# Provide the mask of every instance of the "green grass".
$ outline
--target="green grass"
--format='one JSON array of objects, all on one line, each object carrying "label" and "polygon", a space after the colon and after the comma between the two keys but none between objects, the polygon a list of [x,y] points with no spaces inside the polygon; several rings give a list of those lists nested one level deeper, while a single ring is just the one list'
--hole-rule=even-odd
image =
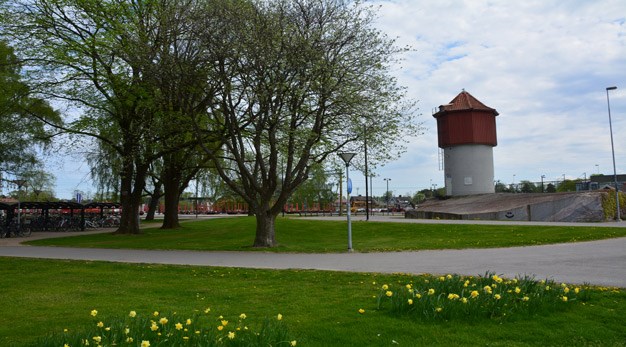
[{"label": "green grass", "polygon": [[[626,236],[626,228],[595,227],[493,225],[443,224],[422,224],[355,221],[352,226],[354,250],[361,252],[370,252],[412,250],[481,248],[537,245],[594,240]],[[255,217],[238,217],[236,218],[220,218],[182,223],[182,228],[174,230],[161,230],[156,227],[145,228],[142,235],[123,235],[101,234],[41,240],[26,242],[31,245],[103,248],[205,250],[226,250],[231,251],[254,250],[251,246],[254,240],[255,226]],[[310,220],[279,217],[276,222],[276,233],[279,246],[270,250],[276,252],[344,252],[347,247],[347,222]]]},{"label": "green grass", "polygon": [[[0,346],[27,346],[52,332],[72,331],[86,324],[94,324],[90,311],[97,308],[99,318],[127,316],[132,309],[140,315],[149,314],[156,310],[163,312],[178,312],[183,315],[210,307],[217,327],[219,314],[234,323],[242,312],[251,317],[274,317],[279,313],[283,314],[283,320],[300,346],[375,346],[389,345],[418,346],[484,345],[495,346],[626,346],[626,292],[593,290],[589,302],[573,302],[560,312],[549,312],[527,318],[512,320],[462,320],[423,322],[376,310],[378,295],[383,282],[397,287],[415,281],[415,277],[399,274],[391,275],[312,271],[280,271],[181,266],[145,265],[93,262],[20,259],[0,257],[0,279],[2,311],[0,315]],[[362,307],[364,314],[358,312]]]}]

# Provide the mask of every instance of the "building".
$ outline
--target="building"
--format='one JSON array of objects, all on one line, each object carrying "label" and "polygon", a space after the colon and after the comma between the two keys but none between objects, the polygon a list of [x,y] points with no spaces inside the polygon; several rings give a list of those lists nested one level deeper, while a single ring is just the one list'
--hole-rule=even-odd
[{"label": "building", "polygon": [[495,117],[499,114],[496,110],[483,104],[469,93],[464,90],[447,104],[439,106],[439,111],[432,115],[437,120],[438,138],[438,146],[443,150],[446,196],[456,196],[491,193],[495,193],[494,180],[493,147],[497,146],[496,125]]},{"label": "building", "polygon": [[[615,185],[615,175],[592,175],[589,179],[589,185],[588,190],[602,189],[609,187],[614,189]],[[620,192],[626,191],[626,174],[617,174],[617,182]]]}]

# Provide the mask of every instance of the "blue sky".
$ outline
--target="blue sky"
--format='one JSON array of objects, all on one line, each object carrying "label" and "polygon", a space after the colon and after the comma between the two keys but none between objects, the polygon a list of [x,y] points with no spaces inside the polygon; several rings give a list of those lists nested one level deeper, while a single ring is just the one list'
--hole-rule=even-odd
[{"label": "blue sky", "polygon": [[[540,181],[542,174],[549,180],[580,178],[598,172],[612,175],[612,163],[605,87],[618,86],[618,90],[610,91],[611,112],[618,174],[626,172],[626,4],[621,0],[567,1],[499,1],[495,0],[442,1],[389,0],[369,2],[379,7],[377,26],[400,45],[412,46],[415,51],[405,55],[402,66],[394,67],[393,72],[407,89],[409,97],[419,100],[421,116],[417,119],[425,126],[425,134],[409,140],[407,152],[400,158],[376,170],[373,185],[374,195],[382,195],[386,189],[384,178],[390,178],[389,187],[395,194],[411,194],[434,184],[443,187],[443,172],[439,170],[435,120],[431,110],[448,102],[464,89],[488,106],[495,108],[500,114],[497,118],[498,146],[494,148],[495,179],[508,183],[521,180]],[[52,168],[57,178],[57,196],[64,198],[72,197],[74,190],[93,191],[88,175],[88,167],[75,157],[67,157]],[[352,171],[353,193],[365,194],[364,176]]]}]

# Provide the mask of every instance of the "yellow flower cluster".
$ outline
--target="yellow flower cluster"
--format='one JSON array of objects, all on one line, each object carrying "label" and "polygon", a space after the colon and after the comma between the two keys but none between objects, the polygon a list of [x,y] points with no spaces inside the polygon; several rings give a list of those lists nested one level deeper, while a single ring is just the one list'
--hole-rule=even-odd
[{"label": "yellow flower cluster", "polygon": [[[100,347],[107,346],[132,345],[146,347],[153,345],[173,344],[182,345],[183,340],[186,346],[201,346],[219,344],[223,341],[243,339],[245,341],[250,339],[257,340],[263,345],[273,345],[281,343],[285,343],[284,338],[285,334],[282,314],[277,314],[275,322],[263,326],[264,336],[264,341],[258,339],[259,334],[253,332],[241,323],[249,317],[244,313],[239,314],[238,324],[229,324],[228,320],[221,316],[217,319],[220,324],[217,331],[209,328],[201,328],[201,321],[206,321],[208,317],[195,314],[198,319],[176,319],[178,313],[174,312],[170,318],[161,315],[158,311],[154,311],[150,320],[145,315],[142,319],[135,310],[129,312],[126,317],[114,319],[109,326],[106,320],[94,320],[91,330],[97,333],[87,333],[87,338],[80,339],[80,345]],[[71,347],[66,341],[78,337],[72,337],[68,329],[63,329],[64,334],[54,338],[63,339],[55,346]],[[95,308],[89,312],[92,317],[97,317],[99,313]],[[285,341],[289,346],[296,346],[297,340]],[[203,311],[208,315],[210,307]],[[223,334],[217,332],[224,330]],[[74,335],[82,335],[81,332]],[[224,328],[228,326],[228,331]]]},{"label": "yellow flower cluster", "polygon": [[542,307],[546,307],[550,310],[557,305],[577,300],[581,288],[562,283],[558,285],[551,281],[545,281],[538,282],[531,278],[507,279],[495,274],[489,274],[483,277],[467,277],[448,274],[436,277],[425,275],[413,279],[407,284],[398,283],[406,289],[393,291],[390,284],[384,284],[381,288],[377,301],[379,309],[384,308],[387,302],[393,303],[389,307],[400,314],[418,315],[428,319],[435,319],[439,316],[449,318],[464,315],[504,319],[512,314],[516,315],[520,312],[535,312]]}]

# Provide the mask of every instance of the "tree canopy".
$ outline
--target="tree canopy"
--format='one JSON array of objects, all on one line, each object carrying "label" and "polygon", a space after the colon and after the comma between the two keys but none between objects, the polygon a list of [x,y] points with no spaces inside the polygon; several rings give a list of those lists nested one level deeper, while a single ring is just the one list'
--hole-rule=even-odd
[{"label": "tree canopy", "polygon": [[[374,17],[372,10],[357,3],[334,1],[280,0],[276,1],[224,2],[214,9],[217,15],[208,18],[217,30],[206,31],[206,49],[216,62],[212,76],[218,92],[208,114],[213,120],[208,124],[219,124],[223,131],[223,151],[218,154],[206,149],[222,179],[247,202],[257,219],[256,247],[275,247],[274,221],[288,198],[307,178],[313,165],[335,160],[334,155],[340,151],[352,151],[361,147],[366,136],[369,145],[383,153],[394,148],[394,144],[418,128],[412,117],[411,103],[405,103],[403,89],[399,87],[389,71],[401,49],[372,25]],[[367,132],[362,131],[367,123]]]},{"label": "tree canopy", "polygon": [[[207,162],[235,194],[241,196],[257,219],[256,247],[276,246],[274,222],[290,195],[309,178],[313,166],[333,166],[338,151],[360,152],[366,140],[372,163],[382,163],[403,150],[403,140],[420,132],[415,119],[415,102],[406,99],[404,90],[390,73],[405,48],[397,47],[393,41],[374,27],[375,10],[358,2],[339,0],[183,0],[104,1],[100,0],[18,0],[4,7],[5,25],[30,65],[29,82],[39,93],[74,105],[78,113],[62,130],[96,138],[105,148],[102,153],[111,153],[116,166],[109,171],[118,174],[123,214],[119,232],[139,232],[135,215],[150,169],[157,160],[164,173],[163,183],[168,196],[168,178],[176,198],[196,170]],[[186,165],[193,162],[200,164],[192,168]]]},{"label": "tree canopy", "polygon": [[38,118],[43,118],[50,122],[58,123],[60,118],[45,100],[32,96],[31,90],[21,77],[21,65],[12,48],[3,41],[0,41],[0,179],[3,173],[13,176],[18,176],[32,169],[41,163],[37,154],[38,145],[44,145],[50,142],[52,134],[48,128]]}]

